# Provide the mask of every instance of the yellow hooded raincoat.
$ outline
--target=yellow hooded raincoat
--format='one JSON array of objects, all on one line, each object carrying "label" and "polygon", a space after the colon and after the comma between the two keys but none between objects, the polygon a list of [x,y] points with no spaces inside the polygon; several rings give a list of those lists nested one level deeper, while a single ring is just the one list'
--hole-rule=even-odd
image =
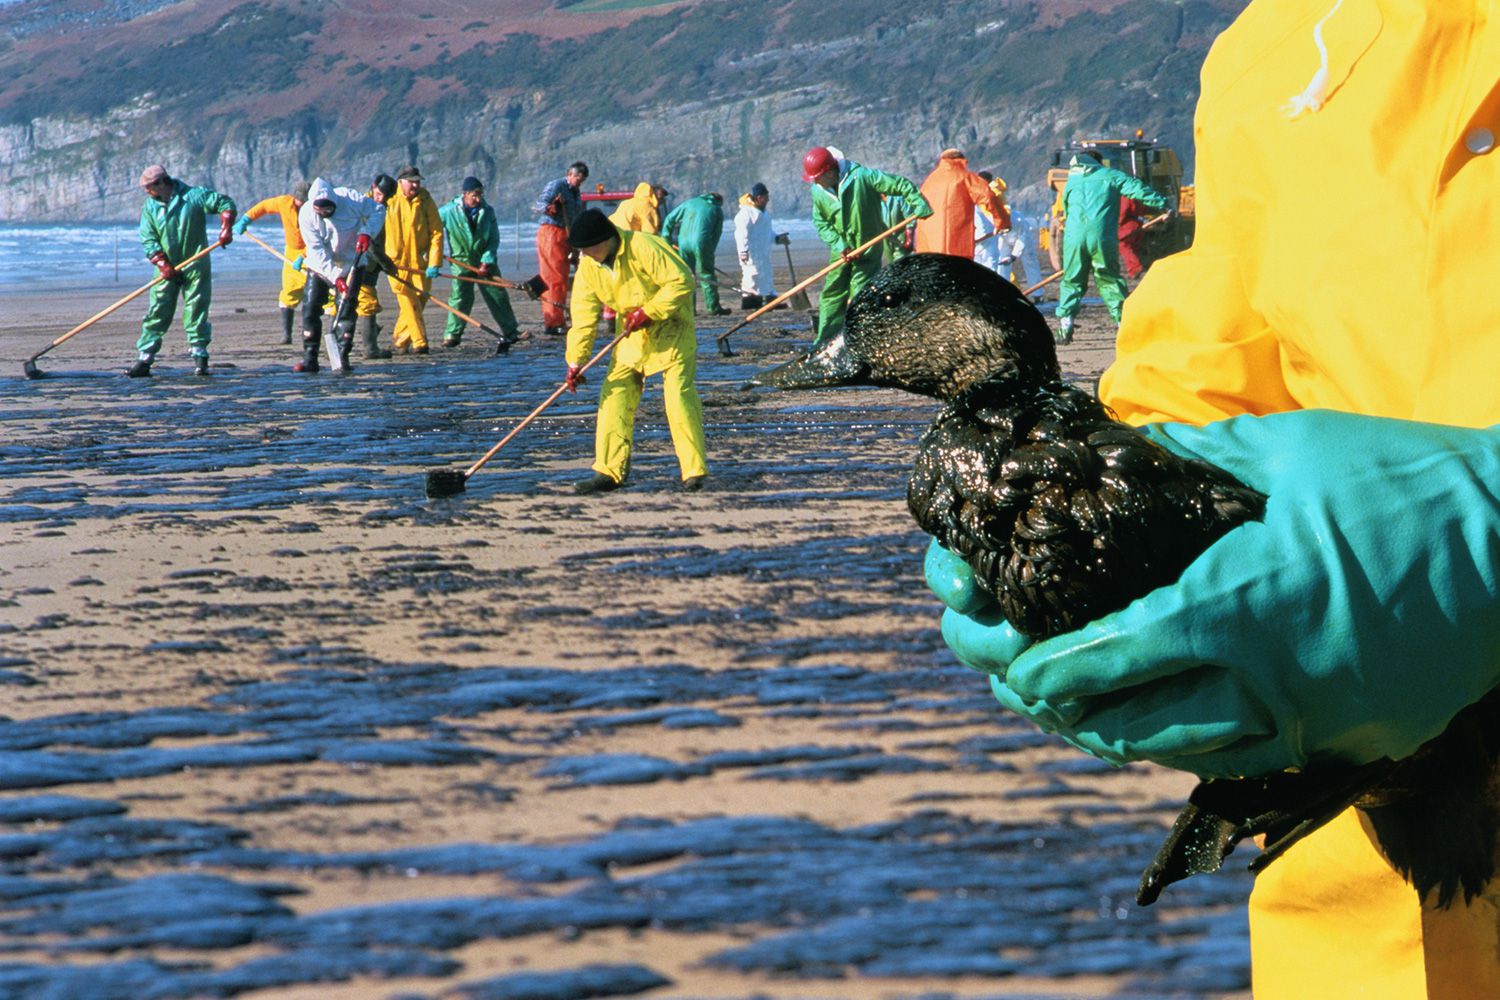
[{"label": "yellow hooded raincoat", "polygon": [[[1318,408],[1475,427],[1500,423],[1494,364],[1500,357],[1500,297],[1494,291],[1500,241],[1500,5],[1492,0],[1344,0],[1330,15],[1331,0],[1255,0],[1215,44],[1205,65],[1196,122],[1198,221],[1194,247],[1157,263],[1126,306],[1116,362],[1101,382],[1101,398],[1126,420],[1208,422],[1239,414]],[[1350,810],[1270,866],[1258,879],[1250,901],[1254,988],[1257,1000],[1333,997],[1427,998],[1500,997],[1500,884],[1444,912],[1424,905],[1382,857],[1359,813]],[[1329,60],[1323,79],[1313,29],[1320,20]],[[1298,114],[1288,99],[1305,94]]]},{"label": "yellow hooded raincoat", "polygon": [[640,182],[636,187],[632,196],[621,202],[609,218],[617,228],[659,234],[661,226],[661,219],[658,200],[653,187],[649,182]]},{"label": "yellow hooded raincoat", "polygon": [[570,299],[571,326],[567,334],[566,363],[581,366],[593,355],[596,327],[605,306],[615,311],[614,334],[623,333],[625,318],[637,307],[643,308],[652,324],[626,337],[615,349],[601,389],[593,469],[623,483],[628,475],[635,414],[646,376],[661,374],[667,420],[683,480],[707,474],[701,404],[696,388],[696,333],[694,321],[692,277],[684,262],[664,239],[651,234],[621,229],[619,246],[610,265],[601,264],[581,254]]}]

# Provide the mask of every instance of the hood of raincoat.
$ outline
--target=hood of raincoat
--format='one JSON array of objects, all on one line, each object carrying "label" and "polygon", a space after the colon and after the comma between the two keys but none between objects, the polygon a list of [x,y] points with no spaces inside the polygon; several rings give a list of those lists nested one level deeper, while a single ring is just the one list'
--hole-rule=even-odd
[{"label": "hood of raincoat", "polygon": [[1069,162],[1069,172],[1086,175],[1101,168],[1101,164],[1092,157],[1081,154],[1073,154]]},{"label": "hood of raincoat", "polygon": [[307,197],[304,201],[310,203],[322,199],[333,200],[333,186],[322,177],[316,177],[310,184]]}]

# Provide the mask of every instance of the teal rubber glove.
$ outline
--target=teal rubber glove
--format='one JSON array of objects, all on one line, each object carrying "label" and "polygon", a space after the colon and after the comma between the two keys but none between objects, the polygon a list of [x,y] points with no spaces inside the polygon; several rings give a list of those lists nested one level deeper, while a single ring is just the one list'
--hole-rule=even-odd
[{"label": "teal rubber glove", "polygon": [[425,271],[425,277],[429,279],[437,277],[441,270],[439,266],[428,266]]},{"label": "teal rubber glove", "polygon": [[1470,429],[1319,411],[1225,420],[1201,428],[1169,423],[1145,429],[1154,440],[1175,452],[1216,464],[1269,496],[1265,519],[1233,530],[1200,555],[1176,581],[1078,630],[1030,646],[1005,622],[958,558],[935,544],[926,561],[930,586],[951,608],[943,617],[943,637],[964,664],[989,673],[999,701],[1088,752],[1116,764],[1145,758],[1204,777],[1257,776],[1330,759],[1354,764],[1406,756],[1443,730],[1454,715],[1500,683],[1500,429]]},{"label": "teal rubber glove", "polygon": [[297,257],[292,260],[290,265],[292,269],[299,272],[302,270],[305,258],[304,255],[299,254]]},{"label": "teal rubber glove", "polygon": [[235,235],[243,235],[249,227],[251,221],[247,216],[242,216],[234,223],[233,230]]}]

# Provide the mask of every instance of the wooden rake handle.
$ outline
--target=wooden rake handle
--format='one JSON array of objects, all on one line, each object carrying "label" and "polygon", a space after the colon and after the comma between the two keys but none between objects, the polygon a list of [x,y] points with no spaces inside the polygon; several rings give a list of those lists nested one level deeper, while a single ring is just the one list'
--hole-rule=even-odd
[{"label": "wooden rake handle", "polygon": [[[569,387],[565,379],[550,396],[523,419],[508,433],[463,473],[465,481],[474,474],[488,462],[508,443],[537,417],[557,400]],[[579,370],[580,375],[587,371],[603,358],[630,333],[626,332],[618,335],[611,342],[601,349],[585,364]]]},{"label": "wooden rake handle", "polygon": [[[496,277],[477,277],[461,275],[447,275],[452,279],[513,290],[526,291],[522,286],[508,280]],[[478,275],[479,269],[474,266],[448,255],[444,255],[444,260],[464,270],[470,275]]]},{"label": "wooden rake handle", "polygon": [[[1058,270],[1032,285],[1022,290],[1022,295],[1028,295],[1063,276],[1064,271]],[[1172,215],[1169,211],[1158,215],[1143,224],[1140,232],[1167,219]]]},{"label": "wooden rake handle", "polygon": [[763,314],[769,311],[848,261],[855,259],[899,230],[911,225],[916,219],[906,218],[893,225],[804,280],[761,307],[721,334],[717,335],[716,340],[721,342]]},{"label": "wooden rake handle", "polygon": [[[428,292],[428,301],[467,323],[494,337],[504,340],[504,336],[472,316],[449,305]],[[392,281],[413,290],[414,286],[409,282],[395,274],[387,273],[387,277]],[[412,271],[397,265],[397,270]]]},{"label": "wooden rake handle", "polygon": [[[257,244],[282,261],[289,267],[293,267],[294,261],[283,253],[252,234],[247,229],[241,236]],[[311,267],[304,258],[302,269],[319,277],[332,284],[335,279],[322,274]]]},{"label": "wooden rake handle", "polygon": [[[159,274],[151,281],[98,312],[54,340],[47,346],[28,360],[32,362],[90,326],[119,309],[166,279]],[[209,245],[175,266],[179,270],[190,265],[222,245],[216,242]]]}]

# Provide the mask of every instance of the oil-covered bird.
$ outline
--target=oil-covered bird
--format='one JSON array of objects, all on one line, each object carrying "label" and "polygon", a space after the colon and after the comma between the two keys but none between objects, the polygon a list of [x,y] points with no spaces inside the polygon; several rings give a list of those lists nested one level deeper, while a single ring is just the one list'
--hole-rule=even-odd
[{"label": "oil-covered bird", "polygon": [[[944,406],[922,438],[908,486],[908,507],[921,527],[966,560],[1015,630],[1034,640],[1070,631],[1174,580],[1214,539],[1264,512],[1265,497],[1216,467],[1171,453],[1115,418],[1093,394],[1063,381],[1049,325],[1017,288],[967,258],[919,253],[896,262],[878,275],[850,304],[844,333],[795,360],[757,376],[751,384],[786,390],[860,384],[893,387],[939,399]],[[1256,834],[1267,837],[1256,871],[1353,803],[1366,808],[1389,859],[1423,895],[1434,888],[1446,906],[1460,889],[1471,898],[1492,875],[1496,817],[1483,794],[1500,736],[1494,695],[1459,716],[1445,733],[1405,760],[1200,783],[1143,879],[1137,900],[1149,904],[1171,881],[1218,869],[1237,841]],[[1431,836],[1432,815],[1441,815],[1449,836]]]}]

